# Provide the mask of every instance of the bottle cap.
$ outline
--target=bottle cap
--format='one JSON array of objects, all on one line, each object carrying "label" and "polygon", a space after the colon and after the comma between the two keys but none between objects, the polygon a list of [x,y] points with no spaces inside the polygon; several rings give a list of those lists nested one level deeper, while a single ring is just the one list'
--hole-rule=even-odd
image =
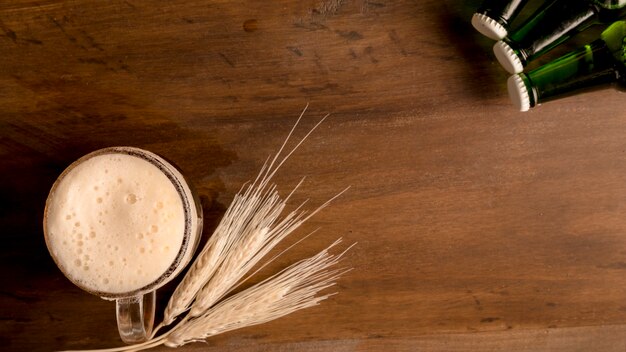
[{"label": "bottle cap", "polygon": [[495,40],[499,40],[503,38],[507,35],[507,29],[495,20],[488,16],[484,14],[480,13],[474,13],[471,22],[474,28],[479,32],[485,36],[491,39]]},{"label": "bottle cap", "polygon": [[503,41],[497,41],[493,47],[493,51],[497,59],[504,69],[508,72],[513,74],[523,72],[524,67],[520,59],[514,50],[510,46],[510,45]]},{"label": "bottle cap", "polygon": [[530,101],[529,92],[527,87],[522,78],[519,74],[514,74],[507,79],[507,84],[509,96],[513,104],[521,111],[528,111],[530,108]]}]

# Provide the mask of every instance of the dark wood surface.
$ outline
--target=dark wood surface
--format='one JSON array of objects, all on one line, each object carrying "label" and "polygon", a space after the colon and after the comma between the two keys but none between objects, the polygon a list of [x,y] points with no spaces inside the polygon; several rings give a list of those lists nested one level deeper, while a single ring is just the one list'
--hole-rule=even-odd
[{"label": "dark wood surface", "polygon": [[[317,251],[339,237],[358,244],[344,260],[356,269],[340,281],[340,294],[319,306],[266,324],[232,332],[180,350],[239,351],[622,351],[626,350],[626,108],[622,93],[606,90],[555,101],[526,114],[515,112],[508,100],[505,83],[507,76],[491,55],[492,42],[477,35],[468,22],[479,1],[307,1],[18,1],[0,2],[0,228],[5,242],[0,248],[0,350],[33,351],[119,346],[113,304],[81,291],[64,278],[51,259],[44,244],[41,219],[48,190],[59,173],[77,157],[101,147],[130,144],[157,152],[176,162],[196,185],[203,198],[207,237],[242,184],[253,177],[267,156],[276,151],[306,102],[311,104],[296,137],[300,137],[326,113],[333,113],[275,177],[282,193],[291,189],[303,175],[308,177],[293,203],[309,198],[311,205],[319,204],[350,184],[351,190],[309,222],[282,247],[319,226],[323,229],[261,272],[256,280]],[[161,291],[160,311],[172,286]],[[576,38],[567,48],[585,43],[585,36]]]}]

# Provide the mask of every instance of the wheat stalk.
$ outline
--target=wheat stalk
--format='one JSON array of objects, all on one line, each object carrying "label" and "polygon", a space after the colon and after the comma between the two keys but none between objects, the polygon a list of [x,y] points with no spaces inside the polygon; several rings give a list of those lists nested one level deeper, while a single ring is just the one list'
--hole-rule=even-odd
[{"label": "wheat stalk", "polygon": [[258,210],[257,206],[258,196],[255,192],[254,183],[242,193],[237,194],[211,237],[192,265],[187,273],[172,295],[165,310],[162,325],[170,325],[178,315],[188,310],[200,289],[209,281],[228,253],[232,251],[233,246],[239,239],[242,233],[241,228],[248,221],[251,214]]},{"label": "wheat stalk", "polygon": [[[196,259],[168,302],[162,323],[155,328],[152,337],[163,326],[169,325],[181,314],[191,308],[191,316],[197,316],[229,292],[237,281],[272,248],[307,219],[302,212],[294,211],[287,215],[275,228],[270,229],[284,208],[289,198],[302,182],[297,185],[287,198],[281,200],[273,185],[269,185],[273,176],[283,164],[307,138],[329,115],[324,116],[274,168],[274,166],[307,109],[308,103],[303,110],[278,151],[270,163],[265,162],[254,182],[246,187],[245,191],[237,194],[210,239]],[[312,215],[326,206],[328,202],[315,211]],[[203,299],[197,299],[201,289]],[[213,280],[216,273],[220,276]]]}]

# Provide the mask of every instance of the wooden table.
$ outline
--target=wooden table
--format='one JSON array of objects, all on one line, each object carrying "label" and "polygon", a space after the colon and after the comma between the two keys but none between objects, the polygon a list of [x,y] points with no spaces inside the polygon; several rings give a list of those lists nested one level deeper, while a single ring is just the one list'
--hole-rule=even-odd
[{"label": "wooden table", "polygon": [[[358,0],[294,1],[98,1],[19,0],[0,3],[0,226],[5,243],[0,248],[0,350],[31,351],[119,346],[113,304],[79,290],[64,277],[51,260],[44,242],[41,223],[46,195],[57,175],[76,158],[93,150],[111,145],[131,145],[155,151],[176,162],[196,185],[203,199],[206,222],[204,237],[208,237],[241,185],[255,176],[266,157],[277,150],[306,103],[311,104],[295,136],[299,138],[329,111],[332,115],[286,163],[275,179],[281,192],[286,193],[304,176],[308,177],[292,204],[308,199],[313,208],[350,184],[351,189],[284,243],[282,249],[318,226],[321,230],[262,271],[256,281],[323,248],[338,237],[358,244],[344,259],[355,270],[340,280],[338,295],[316,307],[261,325],[232,332],[180,349],[194,351],[626,351],[626,105],[622,94],[608,89],[553,102],[527,113],[517,113],[507,99],[506,74],[492,57],[491,42],[473,31],[468,20],[479,2]],[[160,294],[159,312],[173,287],[166,287]],[[589,33],[565,47],[576,47],[593,36]]]}]

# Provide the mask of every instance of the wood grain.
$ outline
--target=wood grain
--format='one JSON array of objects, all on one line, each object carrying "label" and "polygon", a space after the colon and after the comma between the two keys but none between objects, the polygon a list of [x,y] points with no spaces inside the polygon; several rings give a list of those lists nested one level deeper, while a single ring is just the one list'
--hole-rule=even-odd
[{"label": "wood grain", "polygon": [[[623,95],[609,89],[552,102],[526,114],[513,111],[504,86],[507,76],[491,55],[491,42],[475,33],[468,21],[478,2],[356,0],[243,2],[229,1],[86,1],[20,0],[0,3],[0,224],[6,244],[0,247],[0,347],[13,352],[118,346],[113,304],[82,292],[65,279],[49,257],[42,237],[41,218],[48,190],[59,173],[76,158],[95,149],[115,145],[132,145],[158,152],[181,166],[204,198],[207,237],[243,182],[251,179],[269,154],[275,152],[307,102],[311,105],[296,137],[300,137],[325,113],[333,114],[285,165],[275,180],[284,193],[306,175],[306,182],[293,201],[320,204],[350,184],[351,190],[312,220],[287,245],[316,227],[323,229],[261,272],[254,282],[342,237],[358,244],[345,261],[356,269],[339,282],[340,294],[318,307],[266,324],[215,337],[208,344],[187,345],[183,350],[265,351],[496,350],[537,351],[624,351],[626,338],[626,115]],[[560,49],[576,47],[594,36],[586,33]],[[173,287],[161,291],[161,306]]]}]

